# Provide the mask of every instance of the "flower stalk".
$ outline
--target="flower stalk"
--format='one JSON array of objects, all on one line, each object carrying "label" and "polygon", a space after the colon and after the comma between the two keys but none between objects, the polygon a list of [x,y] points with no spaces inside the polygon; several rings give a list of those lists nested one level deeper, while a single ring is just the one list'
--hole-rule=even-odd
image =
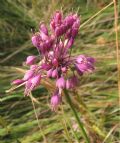
[{"label": "flower stalk", "polygon": [[64,91],[65,97],[74,115],[77,121],[82,134],[86,142],[86,143],[90,143],[90,139],[88,137],[83,125],[74,107],[73,106],[71,99],[66,89],[64,89]]}]

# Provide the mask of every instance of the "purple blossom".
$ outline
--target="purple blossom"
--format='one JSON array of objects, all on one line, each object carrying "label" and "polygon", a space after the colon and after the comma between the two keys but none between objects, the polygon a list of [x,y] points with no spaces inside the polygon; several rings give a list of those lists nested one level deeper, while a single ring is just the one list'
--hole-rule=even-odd
[{"label": "purple blossom", "polygon": [[42,23],[41,25],[40,23],[40,31],[44,33],[46,35],[48,35],[48,30],[46,26],[44,26],[46,25]]},{"label": "purple blossom", "polygon": [[39,47],[40,41],[41,39],[39,34],[37,32],[37,34],[32,36],[31,41],[32,39],[32,43],[35,47]]},{"label": "purple blossom", "polygon": [[28,96],[32,90],[36,88],[38,86],[39,86],[41,79],[41,75],[37,75],[35,76],[30,79],[28,79],[25,85],[25,88],[24,95],[27,95]]},{"label": "purple blossom", "polygon": [[60,95],[59,95],[58,91],[54,93],[54,94],[51,98],[51,108],[54,112],[55,111],[57,110],[59,105],[60,105],[61,101],[62,100]]},{"label": "purple blossom", "polygon": [[17,79],[11,82],[13,83],[10,84],[15,85],[19,85],[23,83],[25,81],[21,79]]},{"label": "purple blossom", "polygon": [[71,48],[74,42],[74,39],[71,37],[67,43],[66,48]]},{"label": "purple blossom", "polygon": [[33,65],[34,64],[36,60],[36,56],[29,56],[26,58],[26,62],[24,62],[28,65]]},{"label": "purple blossom", "polygon": [[72,86],[71,85],[71,81],[72,80],[68,79],[66,81],[66,89],[70,89]]},{"label": "purple blossom", "polygon": [[28,80],[34,76],[34,71],[32,70],[28,70],[25,74],[23,80]]},{"label": "purple blossom", "polygon": [[[18,85],[23,83],[24,81],[25,85],[25,88],[24,95],[29,95],[32,90],[33,90],[40,85],[41,79],[48,78],[54,78],[54,79],[56,83],[55,88],[55,92],[51,98],[51,104],[52,110],[56,110],[58,106],[61,102],[61,93],[63,89],[73,89],[78,85],[79,81],[79,75],[83,75],[84,73],[93,71],[94,69],[94,65],[95,61],[94,58],[85,55],[73,56],[72,57],[71,51],[77,35],[79,30],[80,24],[80,20],[78,15],[76,14],[71,14],[63,18],[63,14],[59,11],[57,11],[53,16],[50,21],[50,30],[49,32],[47,27],[44,23],[40,23],[38,32],[34,33],[31,39],[32,43],[37,49],[40,55],[36,61],[36,56],[28,56],[26,60],[26,64],[31,66],[29,70],[27,70],[23,78],[24,79],[18,79],[12,82],[12,84]],[[69,72],[70,70],[72,74],[69,78]]]},{"label": "purple blossom", "polygon": [[40,83],[41,79],[41,75],[40,74],[35,76],[31,79],[31,80],[32,85],[35,87],[37,87]]},{"label": "purple blossom", "polygon": [[76,64],[75,65],[78,72],[79,73],[84,74],[82,73],[93,71],[94,69],[94,65],[93,65],[95,61],[93,58],[85,56],[86,55],[79,55],[76,59]]},{"label": "purple blossom", "polygon": [[56,83],[56,87],[58,87],[60,89],[64,88],[63,89],[65,88],[65,81],[64,77],[61,77],[57,79]]},{"label": "purple blossom", "polygon": [[[51,65],[48,63],[42,63],[41,66],[41,68],[47,71],[50,69],[51,69]],[[44,61],[43,60],[43,62],[44,62]]]},{"label": "purple blossom", "polygon": [[79,81],[77,76],[73,75],[73,76],[66,80],[66,89],[72,89],[76,87],[78,85]]},{"label": "purple blossom", "polygon": [[58,73],[57,69],[54,69],[52,72],[52,77],[54,78],[58,77]]},{"label": "purple blossom", "polygon": [[38,65],[34,65],[34,64],[30,66],[30,70],[34,70],[38,68]]},{"label": "purple blossom", "polygon": [[47,77],[50,77],[48,78],[52,77],[52,75],[53,69],[51,69],[47,71]]},{"label": "purple blossom", "polygon": [[61,69],[63,73],[66,73],[67,71],[67,67],[62,67],[62,69]]},{"label": "purple blossom", "polygon": [[58,65],[59,64],[57,59],[53,59],[52,62],[53,65],[57,67]]},{"label": "purple blossom", "polygon": [[68,15],[64,20],[64,21],[68,27],[71,27],[75,21],[74,17],[72,16],[74,15]]}]

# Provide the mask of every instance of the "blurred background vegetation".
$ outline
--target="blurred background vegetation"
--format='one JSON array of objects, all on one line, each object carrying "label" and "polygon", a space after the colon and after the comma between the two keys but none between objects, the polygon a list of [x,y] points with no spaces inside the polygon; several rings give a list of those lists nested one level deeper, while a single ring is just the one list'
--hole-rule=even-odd
[{"label": "blurred background vegetation", "polygon": [[[31,99],[23,96],[23,88],[20,88],[10,93],[4,92],[11,87],[10,83],[12,80],[23,76],[22,63],[28,55],[38,54],[36,48],[33,47],[31,43],[31,28],[38,29],[38,25],[40,21],[44,21],[47,25],[54,11],[62,9],[64,14],[77,11],[81,18],[81,25],[88,19],[107,5],[113,1],[107,0],[37,0],[0,0],[0,143],[66,143],[64,142],[73,143],[85,143],[82,137],[76,122],[70,108],[63,98],[63,104],[60,110],[56,113],[52,112],[49,107],[49,100],[51,93],[51,83],[48,82],[45,87],[41,86],[32,93],[35,101],[35,106],[41,128],[41,131],[38,126],[38,122],[35,116],[32,104]],[[74,45],[73,54],[87,54],[96,58],[96,71],[91,75],[86,75],[80,79],[80,84],[76,91],[72,92],[71,93],[72,100],[80,117],[84,124],[90,139],[91,139],[91,143],[119,143],[120,138],[119,137],[120,132],[119,128],[119,110],[118,103],[117,70],[114,24],[114,6],[112,3],[109,7],[99,14],[87,24],[80,28],[79,34]],[[118,29],[120,29],[120,25],[118,25]],[[120,19],[120,14],[118,18]]]}]

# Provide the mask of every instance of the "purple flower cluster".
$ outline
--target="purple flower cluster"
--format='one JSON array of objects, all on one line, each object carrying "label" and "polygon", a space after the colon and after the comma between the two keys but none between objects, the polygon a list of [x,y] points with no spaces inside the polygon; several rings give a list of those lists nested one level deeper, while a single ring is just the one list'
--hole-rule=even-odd
[{"label": "purple flower cluster", "polygon": [[[55,13],[50,22],[50,31],[52,32],[48,32],[48,29],[44,23],[41,23],[39,27],[39,32],[33,34],[32,39],[32,44],[36,47],[39,52],[40,56],[41,54],[41,59],[35,56],[28,56],[25,63],[30,67],[28,71],[27,70],[23,78],[24,79],[18,79],[13,81],[12,84],[18,85],[24,83],[25,83],[25,90],[24,94],[27,95],[33,90],[40,85],[40,83],[41,79],[50,78],[55,79],[56,83],[56,89],[51,98],[51,106],[53,110],[56,110],[59,104],[61,103],[62,99],[61,94],[63,89],[72,89],[77,86],[79,81],[78,79],[78,75],[82,75],[87,72],[92,72],[94,69],[94,62],[95,62],[94,58],[83,55],[75,56],[71,56],[71,51],[73,43],[74,45],[74,40],[78,32],[80,25],[80,20],[77,14],[71,14],[67,16],[64,19],[62,13],[58,11],[58,12]],[[68,72],[71,71],[72,75],[69,76]],[[39,61],[38,63],[36,62]]]}]

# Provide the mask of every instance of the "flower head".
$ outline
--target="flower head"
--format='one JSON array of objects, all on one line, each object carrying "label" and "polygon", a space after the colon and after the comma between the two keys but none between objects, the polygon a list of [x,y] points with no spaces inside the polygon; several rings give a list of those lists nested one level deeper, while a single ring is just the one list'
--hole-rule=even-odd
[{"label": "flower head", "polygon": [[[55,88],[55,93],[52,95],[51,100],[51,106],[53,110],[57,110],[56,109],[61,102],[61,94],[63,89],[73,89],[77,86],[79,81],[78,79],[78,75],[82,75],[87,72],[89,72],[89,73],[94,70],[94,65],[95,61],[94,58],[85,55],[73,56],[71,54],[71,50],[75,41],[75,37],[77,36],[79,30],[80,24],[80,20],[78,15],[76,14],[70,14],[65,17],[64,17],[62,12],[58,11],[53,15],[53,16],[50,21],[50,31],[48,30],[49,28],[44,24],[46,23],[40,23],[38,32],[34,33],[31,39],[32,43],[37,49],[40,55],[36,61],[36,56],[28,56],[26,60],[26,64],[29,65],[30,70],[29,68],[26,72],[23,78],[24,79],[18,79],[12,82],[12,84],[14,84],[18,85],[23,83],[24,81],[25,85],[25,89],[24,93],[25,95],[29,95],[32,90],[33,90],[40,85],[42,79],[47,78],[53,78],[56,82]],[[69,77],[69,72],[74,73],[70,76]]]}]

